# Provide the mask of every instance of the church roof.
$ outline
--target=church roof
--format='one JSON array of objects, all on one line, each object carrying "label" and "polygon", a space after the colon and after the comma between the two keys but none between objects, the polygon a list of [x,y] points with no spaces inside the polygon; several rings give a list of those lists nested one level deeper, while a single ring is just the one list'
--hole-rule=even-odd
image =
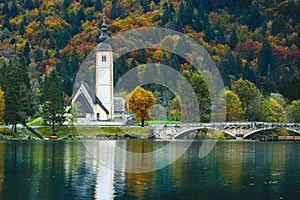
[{"label": "church roof", "polygon": [[112,51],[112,47],[107,43],[103,42],[101,43],[97,46],[96,51]]},{"label": "church roof", "polygon": [[[104,106],[97,96],[93,93],[89,86],[86,82],[83,82],[81,86],[79,88],[77,92],[76,92],[72,101],[72,103],[76,103],[78,102],[80,104],[81,108],[80,108],[82,112],[88,113],[92,113],[93,111],[93,109],[91,103],[97,104],[104,110],[106,114],[109,114],[109,112]],[[88,101],[91,100],[92,102]]]},{"label": "church roof", "polygon": [[100,42],[100,43],[96,49],[97,50],[112,50],[111,45],[110,47],[109,43],[111,39],[109,35],[107,33],[108,28],[106,22],[105,18],[105,14],[103,10],[103,16],[104,14],[103,21],[103,22],[101,26],[101,34],[99,38],[98,37],[98,42]]}]

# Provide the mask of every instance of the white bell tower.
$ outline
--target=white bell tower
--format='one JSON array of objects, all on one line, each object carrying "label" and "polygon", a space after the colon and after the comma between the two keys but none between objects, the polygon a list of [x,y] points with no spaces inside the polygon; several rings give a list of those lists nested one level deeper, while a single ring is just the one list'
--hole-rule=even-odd
[{"label": "white bell tower", "polygon": [[107,25],[105,20],[105,16],[104,14],[103,21],[101,28],[101,34],[99,38],[99,40],[100,44],[97,46],[96,51],[96,70],[95,91],[95,95],[99,98],[103,105],[109,112],[107,119],[113,119],[114,108],[113,107],[113,52],[111,47],[109,43],[111,39],[107,34]]}]

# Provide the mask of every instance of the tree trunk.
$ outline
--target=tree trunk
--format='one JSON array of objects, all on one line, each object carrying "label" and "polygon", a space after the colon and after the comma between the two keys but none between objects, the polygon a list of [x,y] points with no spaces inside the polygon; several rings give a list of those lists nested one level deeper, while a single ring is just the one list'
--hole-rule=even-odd
[{"label": "tree trunk", "polygon": [[13,124],[12,129],[12,130],[16,135],[17,131],[17,124]]},{"label": "tree trunk", "polygon": [[141,122],[141,127],[144,127],[144,119],[142,119]]},{"label": "tree trunk", "polygon": [[52,124],[52,136],[55,136],[55,127],[54,129],[55,123],[53,119]]}]

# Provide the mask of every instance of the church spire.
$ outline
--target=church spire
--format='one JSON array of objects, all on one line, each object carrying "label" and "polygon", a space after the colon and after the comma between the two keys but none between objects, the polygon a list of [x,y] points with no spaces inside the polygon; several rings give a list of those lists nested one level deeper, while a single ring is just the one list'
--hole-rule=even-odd
[{"label": "church spire", "polygon": [[104,42],[104,41],[108,42],[110,39],[110,38],[107,33],[108,28],[106,22],[105,8],[103,8],[103,21],[101,27],[101,34],[98,40],[100,42]]}]

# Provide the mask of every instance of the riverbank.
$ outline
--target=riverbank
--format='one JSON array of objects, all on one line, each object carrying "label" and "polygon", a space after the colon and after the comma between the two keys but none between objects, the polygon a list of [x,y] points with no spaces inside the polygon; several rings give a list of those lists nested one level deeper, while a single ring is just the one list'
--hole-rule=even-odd
[{"label": "riverbank", "polygon": [[[56,135],[59,136],[58,139],[147,139],[152,129],[148,126],[144,127],[136,126],[129,126],[113,127],[109,126],[105,127],[87,126],[78,126],[74,127],[68,126],[61,126],[56,128]],[[18,140],[22,139],[39,140],[35,135],[25,128],[19,128],[17,134],[11,134],[9,129],[5,127],[0,127],[0,140]],[[51,135],[51,127],[47,126],[41,126],[33,128],[46,139],[49,139]]]}]

